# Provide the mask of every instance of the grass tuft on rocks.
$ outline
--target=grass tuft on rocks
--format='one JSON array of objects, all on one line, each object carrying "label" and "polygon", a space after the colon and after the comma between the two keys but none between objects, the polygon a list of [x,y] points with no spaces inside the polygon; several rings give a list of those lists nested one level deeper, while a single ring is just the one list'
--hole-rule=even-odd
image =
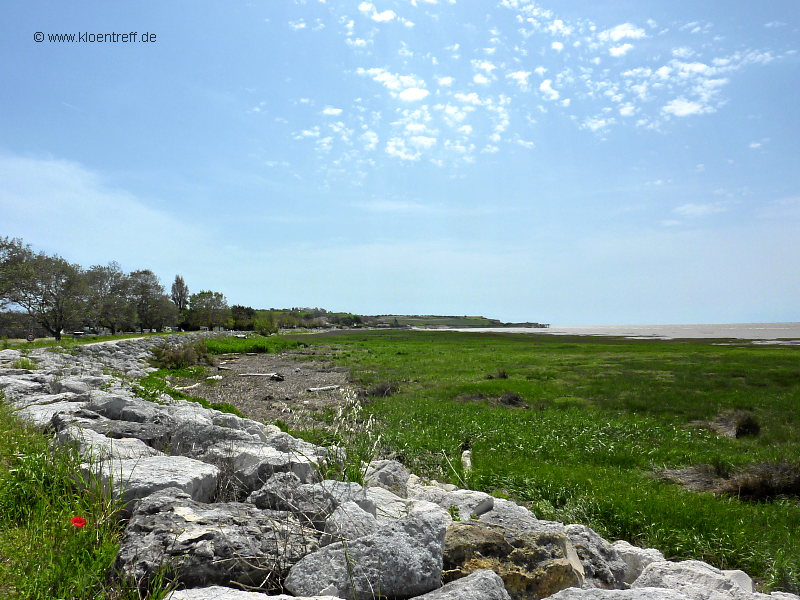
[{"label": "grass tuft on rocks", "polygon": [[121,528],[118,516],[120,505],[98,486],[80,486],[80,458],[68,447],[51,447],[49,438],[18,420],[0,395],[0,597],[10,599],[90,598],[100,600],[161,600],[166,594],[170,586],[163,581],[155,588],[142,595],[134,586],[110,580],[109,575],[118,550]]}]

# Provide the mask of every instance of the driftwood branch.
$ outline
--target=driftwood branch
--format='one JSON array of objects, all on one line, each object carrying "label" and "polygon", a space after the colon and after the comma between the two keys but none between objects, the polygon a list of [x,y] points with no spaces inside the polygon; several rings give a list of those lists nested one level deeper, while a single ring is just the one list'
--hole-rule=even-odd
[{"label": "driftwood branch", "polygon": [[307,391],[311,392],[315,392],[333,390],[338,389],[342,386],[338,385],[328,385],[330,386],[314,387],[308,388]]}]

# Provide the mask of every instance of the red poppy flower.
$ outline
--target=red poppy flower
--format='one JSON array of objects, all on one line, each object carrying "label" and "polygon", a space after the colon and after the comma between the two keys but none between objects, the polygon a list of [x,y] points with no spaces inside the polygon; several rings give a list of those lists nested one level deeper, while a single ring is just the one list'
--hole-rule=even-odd
[{"label": "red poppy flower", "polygon": [[70,520],[71,524],[75,526],[76,527],[81,528],[85,526],[86,524],[86,520],[81,517],[77,516],[75,517],[74,517]]}]

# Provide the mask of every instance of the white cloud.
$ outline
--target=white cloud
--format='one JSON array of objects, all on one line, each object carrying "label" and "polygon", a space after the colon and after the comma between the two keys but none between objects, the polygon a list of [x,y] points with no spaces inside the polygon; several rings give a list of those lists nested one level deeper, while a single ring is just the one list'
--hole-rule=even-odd
[{"label": "white cloud", "polygon": [[619,46],[609,48],[609,54],[614,57],[618,57],[623,56],[628,53],[632,48],[633,50],[633,45],[629,43],[626,43]]},{"label": "white cloud", "polygon": [[606,128],[610,125],[614,123],[614,119],[609,119],[602,117],[593,117],[591,118],[587,118],[582,124],[582,128],[588,129],[594,132],[596,132]]},{"label": "white cloud", "polygon": [[482,70],[488,74],[491,74],[493,70],[497,68],[494,64],[489,61],[485,60],[472,60],[471,63],[474,69],[478,70]]},{"label": "white cloud", "polygon": [[[172,277],[173,258],[185,252],[201,260],[218,262],[214,254],[205,250],[212,235],[203,224],[163,210],[172,205],[165,199],[151,198],[148,203],[97,173],[74,161],[0,156],[0,211],[3,221],[3,234],[19,236],[40,249],[58,252],[70,261],[88,265],[118,260],[126,270],[147,267],[164,276]],[[144,227],[127,226],[135,223],[148,224]]]},{"label": "white cloud", "polygon": [[560,97],[560,93],[556,90],[552,88],[552,79],[546,79],[540,84],[539,88],[546,100],[556,100]]},{"label": "white cloud", "polygon": [[641,28],[637,27],[630,23],[625,23],[599,33],[597,37],[602,41],[618,42],[623,39],[639,39],[647,37],[646,32]]},{"label": "white cloud", "polygon": [[551,43],[551,48],[559,52],[563,50],[564,46],[563,42],[555,41]]},{"label": "white cloud", "polygon": [[572,32],[572,28],[566,25],[565,25],[563,21],[559,19],[554,19],[547,28],[550,33],[554,34],[558,34],[564,36],[569,36]]},{"label": "white cloud", "polygon": [[761,148],[762,144],[761,142],[752,142],[749,144],[749,148],[752,149],[757,149]]},{"label": "white cloud", "polygon": [[687,47],[680,47],[672,50],[672,55],[678,58],[682,58],[684,59],[689,58],[695,54],[693,50]]},{"label": "white cloud", "polygon": [[412,87],[404,90],[399,93],[398,97],[402,100],[406,102],[411,102],[418,101],[423,99],[429,95],[429,91],[425,89],[416,87]]},{"label": "white cloud", "polygon": [[619,107],[619,114],[624,117],[632,116],[635,112],[635,108],[632,104],[627,104]]},{"label": "white cloud", "polygon": [[436,78],[437,82],[440,86],[450,87],[453,83],[454,82],[454,78],[450,76],[446,76],[442,77],[438,77]]},{"label": "white cloud", "polygon": [[358,10],[365,15],[370,17],[373,21],[380,22],[387,22],[396,18],[396,13],[391,10],[385,10],[381,12],[378,12],[375,6],[372,2],[365,1],[358,4]]},{"label": "white cloud", "polygon": [[379,137],[377,133],[371,130],[366,130],[361,136],[361,138],[364,142],[364,149],[368,151],[372,151],[376,148],[379,142]]},{"label": "white cloud", "polygon": [[408,139],[410,143],[417,148],[428,149],[434,146],[437,142],[437,138],[428,136],[413,136]]},{"label": "white cloud", "polygon": [[397,14],[393,11],[388,9],[379,13],[375,12],[371,17],[372,20],[378,22],[388,22],[396,18]]},{"label": "white cloud", "polygon": [[473,82],[480,85],[486,85],[490,83],[490,79],[480,73],[478,73],[473,76]]},{"label": "white cloud", "polygon": [[290,21],[288,24],[290,28],[296,31],[303,29],[305,29],[307,26],[303,19],[300,19],[296,21]]},{"label": "white cloud", "polygon": [[458,93],[454,94],[454,98],[459,101],[471,104],[478,105],[482,105],[483,102],[477,93],[471,92],[466,94],[462,93]]},{"label": "white cloud", "polygon": [[395,137],[388,140],[385,149],[386,154],[403,160],[412,161],[418,161],[421,155],[419,151],[413,150],[406,147],[405,140],[402,138]]},{"label": "white cloud", "polygon": [[325,115],[332,116],[336,116],[340,115],[343,111],[343,110],[344,109],[327,106],[323,109],[322,114]]},{"label": "white cloud", "polygon": [[696,102],[686,100],[685,98],[679,98],[672,100],[661,109],[665,113],[680,117],[688,116],[696,114],[702,114],[706,112],[711,112],[710,107],[704,106]]},{"label": "white cloud", "polygon": [[532,72],[524,71],[516,71],[507,75],[507,78],[514,80],[523,90],[527,90],[529,86],[528,85],[528,80]]},{"label": "white cloud", "polygon": [[346,44],[352,47],[359,48],[365,48],[369,44],[373,42],[360,38],[346,38],[345,40]]}]

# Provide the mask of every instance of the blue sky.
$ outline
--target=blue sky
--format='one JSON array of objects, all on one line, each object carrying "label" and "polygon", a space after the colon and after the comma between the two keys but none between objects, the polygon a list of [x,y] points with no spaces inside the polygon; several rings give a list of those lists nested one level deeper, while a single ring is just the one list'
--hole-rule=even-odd
[{"label": "blue sky", "polygon": [[[482,314],[507,320],[536,320],[564,325],[800,321],[800,13],[796,0],[710,2],[625,0],[534,2],[527,0],[428,0],[205,2],[31,2],[9,2],[0,29],[0,235],[11,235],[85,266],[116,260],[127,270],[152,267],[167,286],[181,273],[192,291],[221,290],[231,302],[259,306],[315,306],[363,313]],[[49,34],[137,32],[136,43],[50,42]],[[155,34],[155,41],[138,42],[143,33]]]}]

